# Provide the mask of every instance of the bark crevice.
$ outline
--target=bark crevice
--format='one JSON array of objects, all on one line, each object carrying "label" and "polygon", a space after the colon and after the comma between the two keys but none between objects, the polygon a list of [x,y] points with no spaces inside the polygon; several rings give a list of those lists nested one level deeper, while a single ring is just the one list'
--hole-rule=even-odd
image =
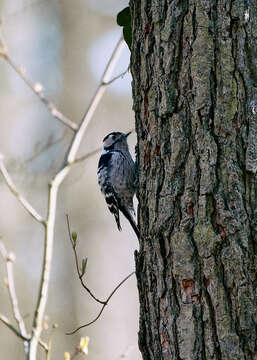
[{"label": "bark crevice", "polygon": [[219,0],[210,2],[190,0],[176,1],[130,0],[132,17],[133,38],[131,62],[134,107],[138,138],[137,157],[139,172],[139,201],[140,247],[136,262],[140,305],[140,322],[139,341],[144,360],[214,360],[254,360],[257,355],[257,302],[256,298],[257,280],[256,252],[257,246],[257,68],[257,5],[252,2]]}]

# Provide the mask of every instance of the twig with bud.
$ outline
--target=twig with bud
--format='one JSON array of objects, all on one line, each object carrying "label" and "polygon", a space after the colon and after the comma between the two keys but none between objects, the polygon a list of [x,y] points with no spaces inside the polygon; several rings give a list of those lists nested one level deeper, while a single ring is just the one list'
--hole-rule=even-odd
[{"label": "twig with bud", "polygon": [[88,346],[90,338],[87,336],[85,336],[80,338],[80,342],[78,346],[77,345],[74,352],[71,356],[69,352],[65,352],[64,355],[64,359],[67,360],[74,360],[79,354],[88,355]]},{"label": "twig with bud", "polygon": [[81,283],[83,287],[90,295],[95,301],[101,304],[105,304],[106,302],[99,299],[98,299],[86,285],[84,282],[83,278],[85,274],[86,270],[87,262],[87,258],[83,258],[82,261],[81,271],[79,268],[79,263],[76,249],[77,241],[77,234],[78,233],[74,232],[71,233],[69,218],[69,217],[70,216],[66,215],[68,229],[69,237],[72,247],[74,254],[77,272]]},{"label": "twig with bud", "polygon": [[100,317],[104,309],[108,303],[111,298],[120,287],[121,286],[136,272],[132,272],[121,281],[114,289],[110,294],[106,300],[104,301],[98,299],[85,284],[83,280],[83,277],[85,274],[87,262],[87,258],[82,258],[82,262],[81,271],[79,268],[79,264],[78,257],[76,249],[77,241],[77,233],[75,232],[71,232],[70,224],[68,215],[66,215],[68,231],[70,241],[72,245],[73,250],[75,259],[77,272],[82,285],[85,289],[91,296],[94,300],[103,305],[100,311],[94,320],[77,328],[71,332],[65,334],[69,335],[73,334],[79,330],[92,324],[97,321]]}]

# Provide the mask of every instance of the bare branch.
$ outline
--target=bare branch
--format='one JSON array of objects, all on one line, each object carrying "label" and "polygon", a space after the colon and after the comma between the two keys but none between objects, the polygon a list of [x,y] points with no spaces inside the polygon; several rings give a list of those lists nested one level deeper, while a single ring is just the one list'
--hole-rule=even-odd
[{"label": "bare branch", "polygon": [[86,154],[81,157],[75,159],[72,164],[75,164],[83,161],[86,160],[92,156],[93,156],[101,151],[101,148],[98,148]]},{"label": "bare branch", "polygon": [[23,319],[20,313],[18,303],[18,299],[16,293],[14,282],[13,267],[13,262],[15,261],[15,257],[13,253],[8,254],[6,249],[3,243],[0,243],[0,252],[2,256],[6,262],[7,278],[8,283],[7,284],[9,294],[13,312],[14,317],[19,327],[20,331],[21,334],[23,338],[28,338],[28,336]]},{"label": "bare branch", "polygon": [[41,349],[44,349],[47,354],[49,350],[49,349],[47,344],[40,339],[38,341],[39,345],[43,348]]},{"label": "bare branch", "polygon": [[48,200],[48,211],[45,229],[45,231],[43,265],[41,276],[39,293],[33,321],[32,338],[30,344],[30,359],[36,359],[36,354],[38,342],[42,328],[43,315],[45,310],[48,292],[50,272],[51,267],[53,246],[56,211],[56,204],[59,187],[68,174],[71,168],[71,165],[74,160],[87,127],[104,92],[105,85],[102,84],[107,81],[119,56],[124,42],[121,37],[115,48],[102,77],[101,84],[98,88],[87,110],[78,127],[75,131],[68,150],[66,154],[62,165],[59,171],[53,178],[49,185]]},{"label": "bare branch", "polygon": [[75,156],[77,152],[82,139],[86,130],[101,99],[106,89],[106,83],[108,83],[110,77],[116,63],[119,58],[124,45],[123,36],[121,36],[110,58],[102,76],[100,83],[90,103],[86,112],[80,122],[79,128],[74,135],[69,149],[66,155],[66,163],[71,164],[75,160]]},{"label": "bare branch", "polygon": [[15,63],[9,55],[7,46],[3,37],[3,35],[1,32],[0,37],[0,45],[1,43],[0,55],[12,68],[18,75],[34,93],[50,112],[52,116],[74,131],[78,129],[78,125],[65,116],[64,115],[64,114],[59,111],[57,107],[46,98],[43,93],[43,88],[41,84],[37,83],[32,83],[25,75],[23,70],[15,64]]},{"label": "bare branch", "polygon": [[95,319],[88,323],[80,326],[71,332],[66,333],[66,335],[71,335],[75,333],[81,329],[90,325],[96,322],[100,317],[104,309],[108,303],[111,298],[120,287],[121,286],[134,274],[135,274],[135,271],[133,271],[120,282],[114,289],[108,297],[106,301],[103,305],[100,311]]},{"label": "bare branch", "polygon": [[125,71],[118,75],[113,78],[107,82],[102,83],[105,85],[109,85],[116,81],[117,79],[122,78],[129,72],[130,64],[127,69]]},{"label": "bare branch", "polygon": [[1,172],[6,183],[10,190],[22,205],[29,214],[36,220],[44,225],[45,225],[45,221],[43,218],[29,203],[18,191],[11,178],[4,164],[3,157],[2,153],[1,155],[0,153],[0,172]]},{"label": "bare branch", "polygon": [[8,327],[15,335],[23,340],[23,341],[28,342],[29,342],[30,338],[25,337],[12,325],[7,317],[1,314],[0,315],[0,321]]},{"label": "bare branch", "polygon": [[69,119],[51,102],[44,96],[43,91],[43,87],[40,86],[40,84],[34,84],[29,80],[25,77],[24,73],[13,61],[9,56],[7,53],[4,57],[3,55],[4,60],[8,63],[19,76],[29,87],[38,97],[40,100],[47,108],[50,112],[53,117],[60,121],[72,130],[75,131],[78,127],[78,125]]},{"label": "bare branch", "polygon": [[[47,108],[50,111],[51,115],[74,131],[75,131],[80,127],[74,122],[68,118],[51,102],[44,96],[43,92],[43,88],[41,84],[37,83],[33,83],[25,76],[24,72],[21,68],[17,66],[8,53],[7,46],[5,42],[2,33],[1,35],[1,41],[2,47],[0,51],[0,55],[12,68],[26,84],[38,97],[40,100]],[[116,80],[122,77],[128,72],[129,68],[109,81],[109,77],[112,72],[124,44],[123,36],[121,37],[108,63],[104,72],[99,86],[89,106],[87,111],[82,120],[87,116],[87,126],[105,90],[104,88],[112,83]]]},{"label": "bare branch", "polygon": [[48,291],[53,248],[54,232],[54,228],[56,212],[56,205],[58,188],[59,184],[54,180],[49,184],[48,201],[48,211],[45,229],[44,246],[43,265],[41,274],[40,285],[37,302],[34,314],[33,322],[32,337],[30,345],[30,358],[34,360],[36,357],[36,352],[38,340],[40,336],[42,329],[42,323],[48,295]]}]

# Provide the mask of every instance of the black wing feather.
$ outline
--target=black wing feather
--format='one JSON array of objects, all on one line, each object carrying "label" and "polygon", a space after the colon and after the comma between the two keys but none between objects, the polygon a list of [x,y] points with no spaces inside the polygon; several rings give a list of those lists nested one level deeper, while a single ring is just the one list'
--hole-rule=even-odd
[{"label": "black wing feather", "polygon": [[99,171],[105,167],[107,167],[111,159],[112,155],[111,151],[106,153],[102,154],[100,157],[98,164],[98,171]]}]

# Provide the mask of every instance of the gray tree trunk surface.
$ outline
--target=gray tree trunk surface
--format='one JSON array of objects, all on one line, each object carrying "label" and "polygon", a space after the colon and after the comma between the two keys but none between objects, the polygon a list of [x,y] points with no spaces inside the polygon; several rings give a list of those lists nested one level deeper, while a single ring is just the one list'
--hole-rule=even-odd
[{"label": "gray tree trunk surface", "polygon": [[133,36],[131,66],[133,78],[133,95],[138,137],[137,155],[139,171],[139,204],[140,248],[136,256],[136,266],[140,303],[140,319],[139,344],[144,360],[175,359],[257,359],[257,174],[257,0],[240,1],[204,1],[130,0]]}]

